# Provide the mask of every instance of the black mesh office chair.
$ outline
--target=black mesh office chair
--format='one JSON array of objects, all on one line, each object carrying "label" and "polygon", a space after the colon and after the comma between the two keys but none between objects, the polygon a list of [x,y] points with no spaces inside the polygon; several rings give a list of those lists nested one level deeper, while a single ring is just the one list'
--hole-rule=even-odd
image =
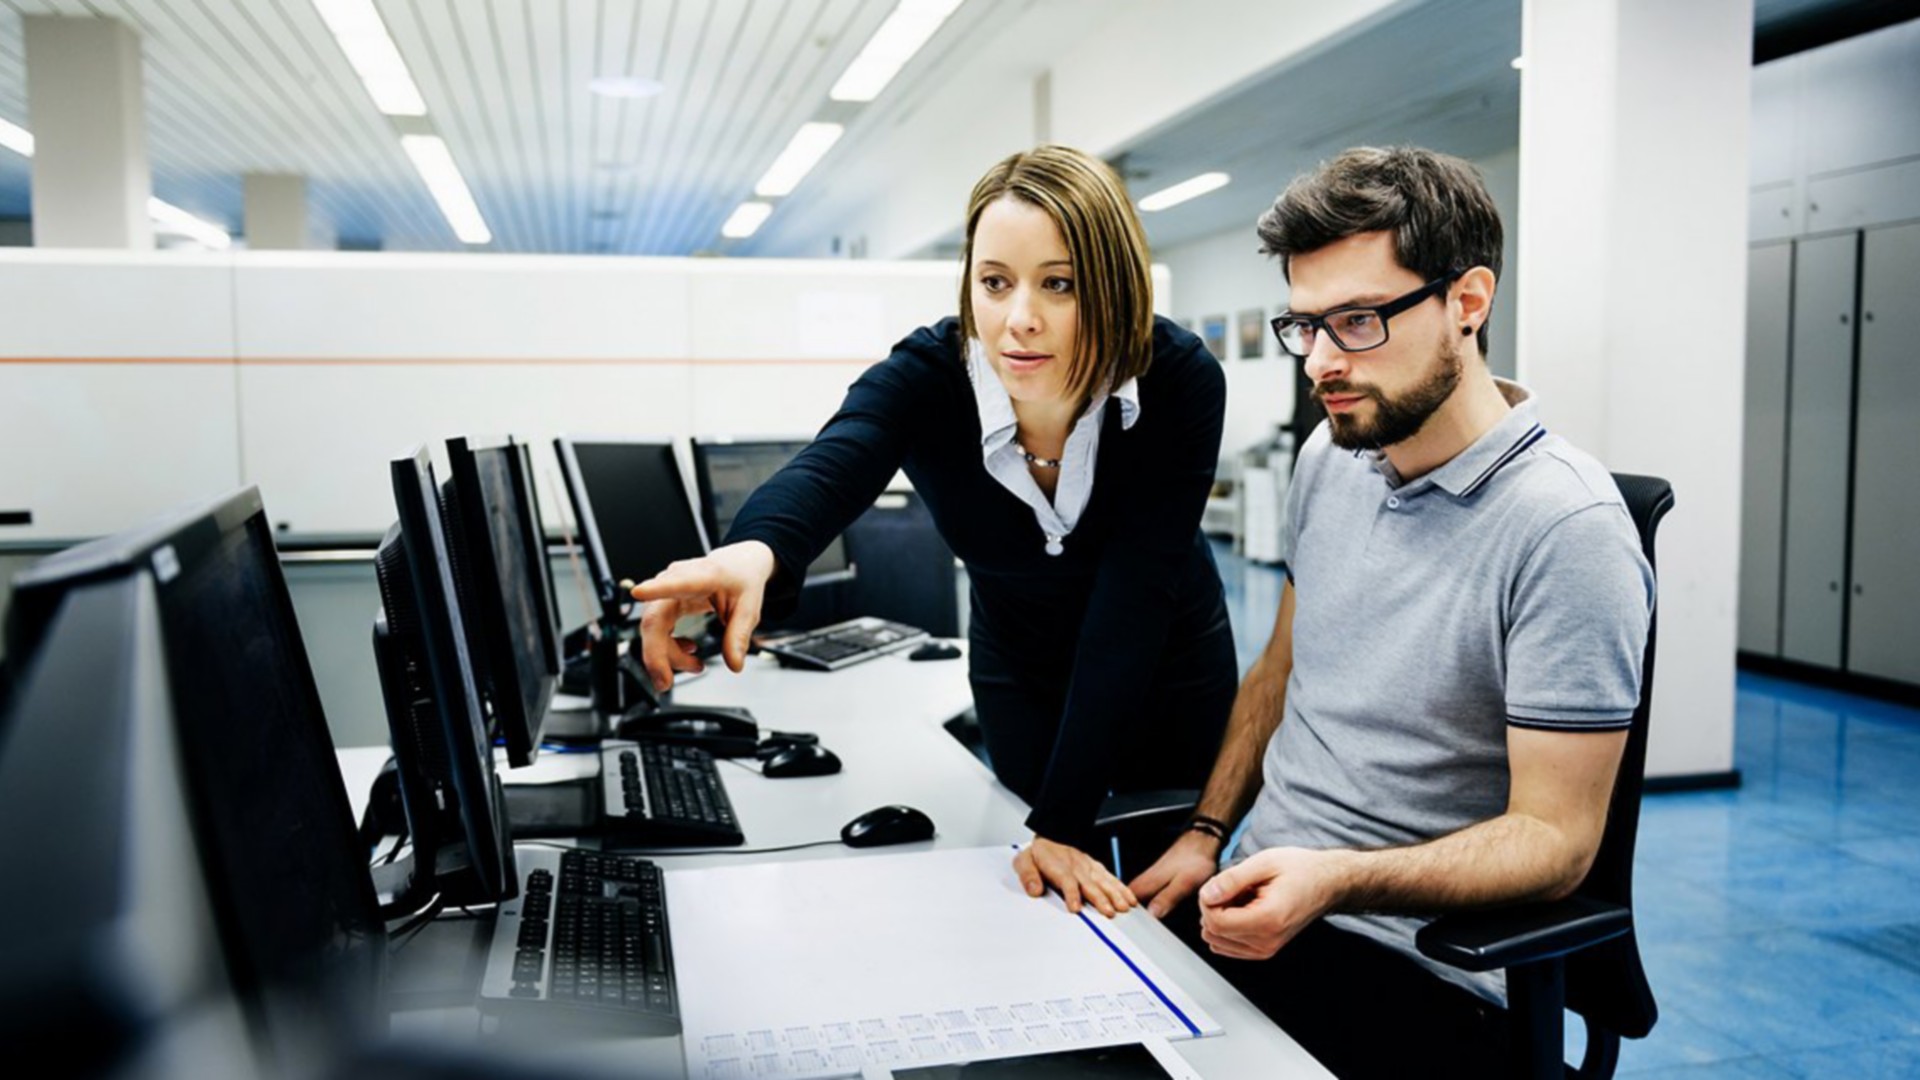
[{"label": "black mesh office chair", "polygon": [[[1607,822],[1595,861],[1581,887],[1564,900],[1448,915],[1421,929],[1415,942],[1425,956],[1463,970],[1479,972],[1505,968],[1508,986],[1511,1074],[1517,1077],[1598,1080],[1614,1075],[1621,1038],[1644,1038],[1656,1023],[1657,1008],[1640,959],[1633,929],[1631,882],[1644,770],[1655,651],[1654,626],[1650,624],[1643,663],[1641,692],[1610,803]],[[1669,482],[1656,477],[1614,474],[1650,566],[1654,565],[1656,528],[1675,502]],[[1570,1009],[1584,1018],[1587,1034],[1586,1053],[1578,1069],[1570,1069],[1563,1060],[1565,1011]]]}]

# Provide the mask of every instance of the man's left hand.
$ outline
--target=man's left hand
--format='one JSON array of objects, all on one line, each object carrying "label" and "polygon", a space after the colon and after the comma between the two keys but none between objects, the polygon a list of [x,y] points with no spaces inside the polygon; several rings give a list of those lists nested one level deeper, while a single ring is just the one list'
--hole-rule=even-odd
[{"label": "man's left hand", "polygon": [[1336,905],[1343,889],[1341,857],[1348,853],[1294,848],[1272,848],[1259,853],[1214,876],[1199,892],[1202,937],[1215,952],[1232,959],[1268,959],[1304,928]]}]

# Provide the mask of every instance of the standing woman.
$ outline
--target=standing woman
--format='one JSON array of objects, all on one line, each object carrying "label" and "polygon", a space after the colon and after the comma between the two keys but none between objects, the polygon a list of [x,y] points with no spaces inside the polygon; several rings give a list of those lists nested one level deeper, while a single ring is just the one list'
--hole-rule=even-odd
[{"label": "standing woman", "polygon": [[1218,459],[1226,394],[1220,366],[1195,336],[1153,315],[1148,253],[1142,229],[1120,180],[1100,161],[1073,149],[1044,145],[997,163],[975,186],[969,203],[959,316],[916,331],[859,379],[816,439],[746,503],[722,545],[703,559],[678,562],[632,591],[648,604],[642,620],[643,663],[659,688],[702,664],[670,628],[683,615],[716,610],[726,621],[723,656],[738,672],[760,613],[792,606],[806,566],[904,469],[947,543],[967,567],[971,584],[970,679],[991,765],[1000,781],[1030,805],[1034,840],[1014,858],[1020,878],[1033,896],[1052,884],[1076,912],[1083,900],[1109,916],[1137,902],[1125,886],[1084,850],[1099,806],[1109,791],[1202,787],[1209,773],[1236,689],[1236,660],[1218,572],[1199,525]]}]

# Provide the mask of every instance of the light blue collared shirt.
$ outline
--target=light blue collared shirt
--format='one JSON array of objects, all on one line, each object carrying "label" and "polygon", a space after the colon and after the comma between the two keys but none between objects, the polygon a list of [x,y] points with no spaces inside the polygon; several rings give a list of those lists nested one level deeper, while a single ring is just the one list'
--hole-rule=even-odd
[{"label": "light blue collared shirt", "polygon": [[1130,379],[1113,390],[1096,394],[1069,434],[1061,459],[1060,476],[1053,499],[1049,500],[1031,474],[1016,439],[1017,421],[1012,400],[987,360],[983,344],[976,340],[969,342],[968,368],[981,424],[983,462],[990,476],[1033,509],[1038,525],[1046,537],[1046,551],[1052,555],[1062,554],[1064,541],[1076,525],[1091,496],[1105,406],[1110,396],[1120,402],[1122,429],[1129,429],[1137,422],[1141,409],[1137,379]]}]

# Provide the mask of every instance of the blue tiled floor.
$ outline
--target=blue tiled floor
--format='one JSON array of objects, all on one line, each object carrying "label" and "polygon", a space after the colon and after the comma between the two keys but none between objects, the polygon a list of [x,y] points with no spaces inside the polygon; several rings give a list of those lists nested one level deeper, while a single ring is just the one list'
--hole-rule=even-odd
[{"label": "blue tiled floor", "polygon": [[[1636,912],[1642,951],[1662,1017],[1649,1038],[1623,1044],[1619,1076],[1683,1080],[1816,1078],[1920,1080],[1920,711],[1758,675],[1741,674],[1737,681],[1735,759],[1744,781],[1737,790],[1652,795],[1644,802],[1636,869]],[[1281,574],[1217,549],[1242,668],[1249,665],[1267,639],[1281,591]]]}]

